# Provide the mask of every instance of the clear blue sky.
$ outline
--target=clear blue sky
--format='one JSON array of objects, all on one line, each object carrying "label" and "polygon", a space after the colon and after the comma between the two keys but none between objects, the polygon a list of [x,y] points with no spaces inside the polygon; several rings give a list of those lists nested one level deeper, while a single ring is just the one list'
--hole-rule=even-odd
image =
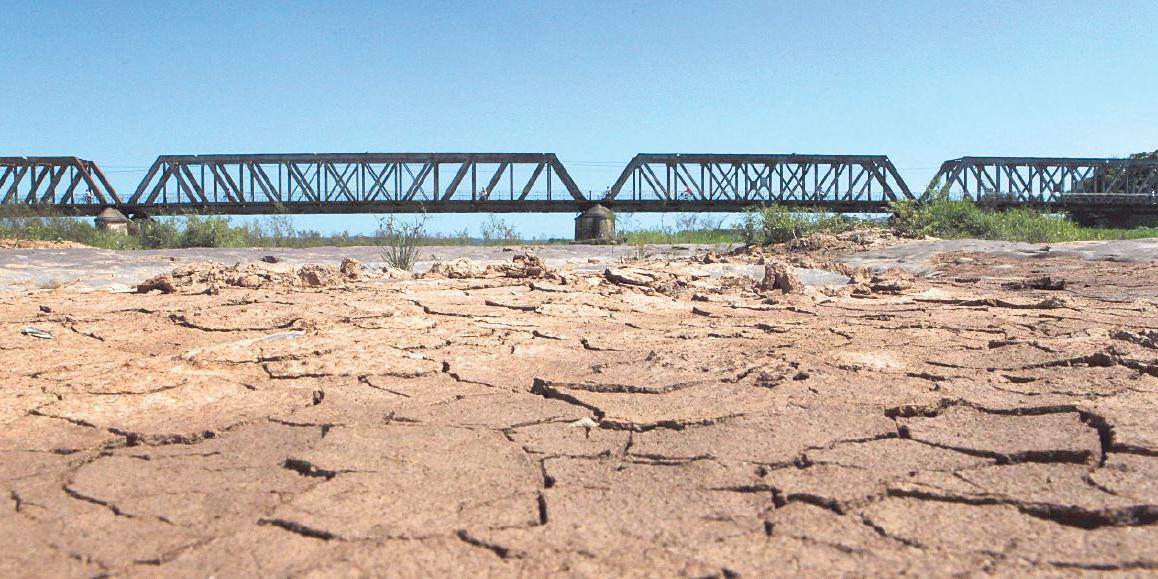
[{"label": "clear blue sky", "polygon": [[[0,0],[0,155],[65,154],[91,158],[105,167],[120,191],[131,190],[158,153],[509,151],[556,152],[584,190],[603,191],[636,152],[888,153],[911,185],[922,186],[942,160],[963,155],[1117,156],[1158,147],[1158,1],[936,2],[494,2],[462,3],[318,2],[73,2]],[[570,216],[508,216],[524,234],[568,235]],[[298,218],[300,226],[365,229],[371,218]],[[445,218],[437,226],[458,230],[480,217]]]}]

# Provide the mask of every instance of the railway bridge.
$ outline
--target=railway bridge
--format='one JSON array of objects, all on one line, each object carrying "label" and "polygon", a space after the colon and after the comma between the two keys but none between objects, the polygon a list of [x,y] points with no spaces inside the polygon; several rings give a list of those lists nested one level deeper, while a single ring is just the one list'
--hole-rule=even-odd
[{"label": "railway bridge", "polygon": [[1072,213],[1079,221],[1133,224],[1158,219],[1158,161],[1100,158],[964,157],[944,162],[929,187],[914,193],[886,155],[727,154],[641,154],[633,157],[613,184],[597,195],[584,195],[561,161],[553,153],[358,153],[320,154],[164,155],[157,158],[133,192],[120,195],[94,162],[74,157],[0,157],[0,209],[25,206],[70,215],[95,215],[109,206],[133,217],[184,214],[482,213],[547,212],[579,213],[598,205],[619,212],[732,212],[772,204],[821,208],[836,212],[866,213],[885,212],[893,201],[923,201],[936,192],[996,207],[1024,206]]}]

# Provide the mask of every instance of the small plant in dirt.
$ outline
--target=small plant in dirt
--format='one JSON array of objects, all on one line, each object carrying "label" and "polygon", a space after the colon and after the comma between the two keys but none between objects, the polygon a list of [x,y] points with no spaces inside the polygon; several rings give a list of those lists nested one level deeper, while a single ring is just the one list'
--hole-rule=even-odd
[{"label": "small plant in dirt", "polygon": [[491,214],[480,228],[481,238],[484,244],[506,243],[518,241],[520,236],[513,226],[492,214]]},{"label": "small plant in dirt", "polygon": [[[276,247],[286,247],[303,244],[300,240],[306,236],[297,231],[292,217],[284,213],[276,213],[248,226],[250,237],[262,240],[264,245]],[[279,207],[283,212],[285,208]]]},{"label": "small plant in dirt", "polygon": [[458,246],[459,244],[464,246],[472,244],[472,237],[468,228],[464,228],[451,236],[457,241]]},{"label": "small plant in dirt", "polygon": [[379,226],[374,239],[379,248],[381,258],[388,266],[409,271],[413,268],[418,256],[418,249],[421,242],[426,236],[425,228],[426,216],[423,214],[413,221],[403,221],[392,215],[379,218]]}]

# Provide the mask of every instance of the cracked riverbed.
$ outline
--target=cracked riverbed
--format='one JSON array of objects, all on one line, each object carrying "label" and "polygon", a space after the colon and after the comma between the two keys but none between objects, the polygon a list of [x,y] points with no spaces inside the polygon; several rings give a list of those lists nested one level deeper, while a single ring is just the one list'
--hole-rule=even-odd
[{"label": "cracked riverbed", "polygon": [[[879,250],[702,257],[705,247],[631,260],[623,248],[540,264],[421,279],[384,279],[368,273],[321,283],[293,283],[294,260],[253,271],[170,278],[172,288],[138,294],[66,287],[0,292],[0,365],[4,508],[0,518],[0,572],[5,576],[305,576],[370,575],[757,576],[805,574],[1056,574],[1098,569],[1144,574],[1158,569],[1158,258],[1152,245],[1000,246],[918,242]],[[753,279],[751,270],[823,274],[796,286]],[[75,254],[24,253],[28,270]],[[492,262],[511,260],[496,249]]]}]

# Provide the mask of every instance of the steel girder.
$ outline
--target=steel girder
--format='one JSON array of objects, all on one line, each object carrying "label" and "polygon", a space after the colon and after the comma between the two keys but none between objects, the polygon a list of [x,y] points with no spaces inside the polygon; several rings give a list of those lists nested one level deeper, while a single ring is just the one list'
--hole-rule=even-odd
[{"label": "steel girder", "polygon": [[606,195],[604,201],[609,204],[656,202],[673,205],[740,207],[769,203],[842,205],[852,207],[882,207],[890,201],[913,198],[910,190],[887,156],[727,154],[640,154],[633,158]]},{"label": "steel girder", "polygon": [[157,158],[128,202],[133,210],[182,206],[220,212],[253,213],[280,207],[293,213],[310,207],[324,210],[327,206],[351,208],[429,208],[433,211],[463,210],[484,211],[495,202],[553,202],[574,206],[585,198],[556,156],[549,153],[366,153],[340,154],[165,155]]},{"label": "steel girder", "polygon": [[58,207],[64,206],[94,208],[98,210],[103,207],[119,205],[121,201],[114,188],[94,162],[74,157],[0,157],[0,205],[16,205]]},{"label": "steel girder", "polygon": [[943,162],[928,190],[999,205],[1027,204],[1040,205],[1150,204],[1158,201],[1158,160],[1088,158],[978,157],[964,157]]}]

